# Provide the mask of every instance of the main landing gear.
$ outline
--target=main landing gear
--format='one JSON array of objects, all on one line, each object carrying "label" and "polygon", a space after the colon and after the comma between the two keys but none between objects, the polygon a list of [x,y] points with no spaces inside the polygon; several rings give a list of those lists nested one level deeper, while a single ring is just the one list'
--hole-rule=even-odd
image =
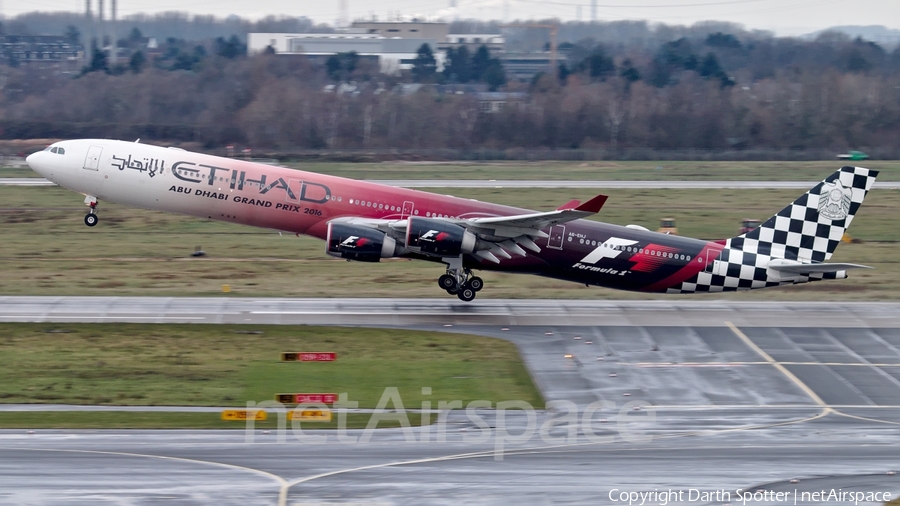
[{"label": "main landing gear", "polygon": [[90,196],[86,196],[85,200],[85,204],[90,207],[89,213],[84,217],[84,222],[87,226],[92,227],[98,223],[99,219],[95,211],[97,204],[97,198]]},{"label": "main landing gear", "polygon": [[477,276],[473,276],[470,269],[462,267],[461,259],[454,259],[454,261],[448,262],[447,272],[438,279],[439,286],[450,294],[455,295],[461,300],[466,302],[474,300],[477,292],[483,288],[484,284],[483,279]]}]

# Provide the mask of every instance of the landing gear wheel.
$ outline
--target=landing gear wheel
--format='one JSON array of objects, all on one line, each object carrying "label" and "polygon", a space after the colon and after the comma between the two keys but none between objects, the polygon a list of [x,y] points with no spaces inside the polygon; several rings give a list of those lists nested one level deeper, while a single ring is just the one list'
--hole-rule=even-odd
[{"label": "landing gear wheel", "polygon": [[484,282],[482,278],[476,276],[471,278],[468,282],[468,284],[475,292],[479,292],[484,286]]},{"label": "landing gear wheel", "polygon": [[93,214],[87,214],[84,219],[84,222],[87,226],[92,227],[96,225],[98,223],[99,219],[97,215]]},{"label": "landing gear wheel", "polygon": [[[449,292],[454,293],[457,286],[456,278],[448,274],[446,274],[439,277],[438,283],[441,288]],[[453,288],[454,292],[449,291]]]},{"label": "landing gear wheel", "polygon": [[476,292],[470,285],[464,285],[457,295],[460,300],[467,302],[474,300],[476,296]]}]

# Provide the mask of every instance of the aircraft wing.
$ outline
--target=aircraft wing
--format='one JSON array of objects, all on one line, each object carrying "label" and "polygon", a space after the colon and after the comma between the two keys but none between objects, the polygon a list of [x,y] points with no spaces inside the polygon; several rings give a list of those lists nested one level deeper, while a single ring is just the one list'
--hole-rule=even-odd
[{"label": "aircraft wing", "polygon": [[[508,216],[462,219],[446,218],[433,218],[464,228],[474,235],[478,242],[477,250],[470,254],[495,263],[500,263],[501,258],[511,259],[511,254],[524,257],[526,253],[523,247],[537,253],[542,250],[531,238],[548,238],[548,234],[542,230],[557,224],[563,223],[589,216],[598,212],[608,198],[606,195],[599,195],[582,204],[572,200],[555,211]],[[331,222],[377,229],[399,240],[405,240],[409,219],[395,220],[374,219],[358,217],[342,217]]]},{"label": "aircraft wing", "polygon": [[859,268],[872,269],[873,267],[858,264],[844,263],[816,263],[808,264],[785,260],[772,260],[768,265],[769,268],[783,273],[794,274],[827,273]]},{"label": "aircraft wing", "polygon": [[571,206],[575,201],[566,204],[556,211],[511,216],[476,218],[461,220],[457,223],[470,229],[477,234],[488,235],[498,238],[513,238],[523,235],[545,238],[549,236],[541,230],[554,225],[571,221],[595,214],[600,210],[609,197],[605,195],[599,195],[581,205]]}]

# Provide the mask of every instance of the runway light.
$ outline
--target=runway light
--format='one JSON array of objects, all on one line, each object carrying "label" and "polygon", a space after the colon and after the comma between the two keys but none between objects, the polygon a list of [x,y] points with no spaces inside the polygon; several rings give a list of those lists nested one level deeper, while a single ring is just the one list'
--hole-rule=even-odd
[{"label": "runway light", "polygon": [[610,377],[617,377],[617,374],[613,372],[614,373],[610,373],[609,376]]},{"label": "runway light", "polygon": [[800,480],[795,478],[790,480],[790,483],[794,484],[799,483]]},{"label": "runway light", "polygon": [[459,429],[460,432],[467,432],[468,429],[464,427]]},{"label": "runway light", "polygon": [[633,409],[633,411],[640,411],[641,409],[641,407],[639,406],[635,406],[631,409]]},{"label": "runway light", "polygon": [[586,342],[585,340],[585,344],[590,345],[594,344],[593,343],[591,340],[587,340]]},{"label": "runway light", "polygon": [[598,420],[600,421],[598,422],[603,423],[607,423],[607,419],[606,418],[602,418]]},{"label": "runway light", "polygon": [[565,353],[564,358],[570,359],[573,358],[573,355],[571,354],[566,354]]},{"label": "runway light", "polygon": [[509,331],[509,328],[504,328],[506,327],[502,328],[501,327],[501,331]]},{"label": "runway light", "polygon": [[272,432],[268,430],[264,430],[263,429],[262,434],[269,434]]},{"label": "runway light", "polygon": [[29,430],[25,433],[30,434],[35,434],[35,431],[33,430]]},{"label": "runway light", "polygon": [[551,332],[545,332],[546,337],[547,336],[550,336],[554,334]]},{"label": "runway light", "polygon": [[892,476],[896,474],[896,472],[891,470],[892,471],[887,471],[886,475]]},{"label": "runway light", "polygon": [[580,340],[582,339],[581,336],[574,336],[574,340]]},{"label": "runway light", "polygon": [[452,327],[452,324],[444,324],[446,325],[442,325],[445,327]]},{"label": "runway light", "polygon": [[622,394],[624,395],[622,396],[627,396],[625,397],[631,396],[631,394],[627,392]]},{"label": "runway light", "polygon": [[604,361],[604,358],[602,356],[598,356],[596,360],[599,361]]}]

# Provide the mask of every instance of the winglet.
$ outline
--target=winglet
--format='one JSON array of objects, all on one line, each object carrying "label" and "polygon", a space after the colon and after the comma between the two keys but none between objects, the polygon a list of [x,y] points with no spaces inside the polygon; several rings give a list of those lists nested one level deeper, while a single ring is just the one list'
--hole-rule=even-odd
[{"label": "winglet", "polygon": [[568,202],[562,205],[557,208],[558,211],[572,209],[576,208],[580,205],[581,201],[576,199]]},{"label": "winglet", "polygon": [[602,207],[605,203],[609,196],[601,194],[582,204],[575,208],[575,210],[584,212],[595,213],[599,212]]}]

